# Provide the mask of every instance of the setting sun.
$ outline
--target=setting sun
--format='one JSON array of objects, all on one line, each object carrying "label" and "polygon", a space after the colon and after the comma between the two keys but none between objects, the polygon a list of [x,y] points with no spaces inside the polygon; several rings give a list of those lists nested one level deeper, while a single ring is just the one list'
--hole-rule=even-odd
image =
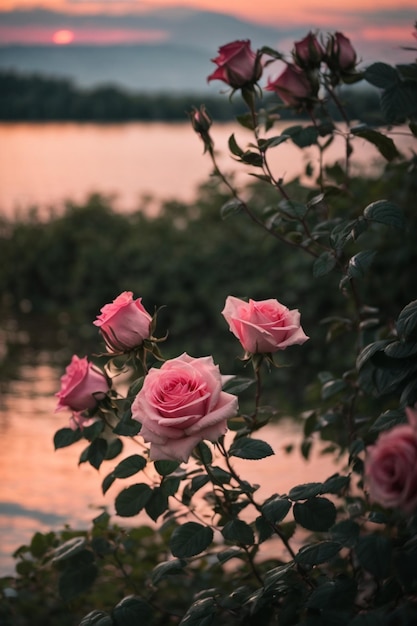
[{"label": "setting sun", "polygon": [[71,43],[74,39],[74,34],[71,30],[67,30],[63,29],[65,30],[59,30],[54,33],[52,37],[53,42],[56,44],[61,45],[65,45]]}]

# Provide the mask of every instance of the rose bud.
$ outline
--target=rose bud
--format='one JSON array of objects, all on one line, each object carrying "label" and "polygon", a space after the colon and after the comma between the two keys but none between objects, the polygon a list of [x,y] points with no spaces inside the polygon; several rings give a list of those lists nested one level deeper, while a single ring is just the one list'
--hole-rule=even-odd
[{"label": "rose bud", "polygon": [[109,389],[109,383],[107,378],[104,373],[93,364],[87,360],[87,357],[81,358],[74,355],[64,374],[61,378],[61,386],[60,391],[55,394],[59,401],[55,411],[68,409],[75,413],[93,409],[97,406],[99,400],[104,398]]},{"label": "rose bud", "polygon": [[200,109],[193,108],[190,114],[190,118],[193,128],[200,136],[204,143],[205,149],[204,151],[212,149],[214,144],[212,138],[210,137],[209,130],[212,124],[212,120],[207,111],[204,105],[200,105]]},{"label": "rose bud", "polygon": [[215,441],[227,431],[227,419],[236,415],[238,408],[237,396],[222,391],[222,377],[211,356],[194,358],[185,353],[178,357],[164,362],[160,368],[151,368],[145,379],[142,387],[132,404],[132,418],[141,423],[140,435],[150,444],[150,460],[166,460],[187,461],[194,447],[203,440]]},{"label": "rose bud", "polygon": [[269,81],[265,89],[268,91],[275,91],[284,103],[289,105],[298,107],[310,105],[312,99],[317,95],[318,85],[313,87],[305,72],[295,65],[289,64],[278,78],[272,81]]},{"label": "rose bud", "polygon": [[101,310],[101,313],[93,323],[98,326],[103,337],[110,352],[125,352],[133,349],[141,345],[150,335],[150,328],[152,317],[146,310],[141,303],[141,298],[134,300],[132,292],[125,292],[120,294],[112,303],[104,305]]},{"label": "rose bud", "polygon": [[356,52],[351,44],[350,40],[341,33],[337,31],[334,35],[329,37],[326,49],[326,61],[328,66],[331,70],[338,71],[342,73],[352,71],[356,65],[357,57]]},{"label": "rose bud", "polygon": [[301,68],[308,69],[318,68],[324,58],[325,53],[316,36],[310,32],[305,38],[299,41],[294,44],[293,56],[296,64]]},{"label": "rose bud", "polygon": [[229,325],[231,332],[237,337],[245,351],[250,354],[271,353],[284,349],[291,345],[304,343],[308,339],[300,325],[300,312],[296,309],[290,310],[275,299],[259,301],[250,300],[247,302],[232,296],[228,296],[222,313]]},{"label": "rose bud", "polygon": [[208,81],[215,80],[222,80],[234,89],[240,88],[253,85],[258,81],[262,74],[262,67],[259,55],[251,49],[249,40],[238,40],[225,45],[219,48],[219,56],[212,60],[218,67],[207,79]]}]

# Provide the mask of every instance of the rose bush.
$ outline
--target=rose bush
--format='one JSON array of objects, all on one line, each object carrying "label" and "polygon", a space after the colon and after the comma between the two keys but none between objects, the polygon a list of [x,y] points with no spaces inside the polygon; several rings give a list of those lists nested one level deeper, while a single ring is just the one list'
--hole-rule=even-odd
[{"label": "rose bush", "polygon": [[228,296],[222,313],[229,325],[230,330],[239,340],[246,352],[251,354],[264,353],[272,353],[296,344],[303,344],[308,338],[305,334],[300,324],[300,314],[298,310],[290,310],[275,299],[271,299],[260,301],[249,300],[248,302],[232,296]]},{"label": "rose bush", "polygon": [[207,78],[208,81],[215,80],[221,80],[226,83],[234,89],[238,89],[256,83],[262,75],[262,67],[260,61],[260,57],[251,49],[249,40],[238,40],[225,45],[219,48],[219,54],[216,58],[211,60],[219,67]]},{"label": "rose bush", "polygon": [[140,298],[133,300],[133,292],[124,291],[113,302],[105,305],[101,309],[101,313],[93,323],[98,326],[101,333],[109,350],[113,352],[125,352],[141,345],[145,339],[149,337],[152,318],[143,306]]},{"label": "rose bush", "polygon": [[193,358],[185,354],[165,362],[160,369],[152,368],[145,380],[143,387],[132,404],[132,418],[141,423],[141,435],[145,441],[151,443],[150,456],[151,460],[176,460],[187,461],[194,447],[203,440],[215,441],[227,431],[227,419],[237,414],[238,401],[236,396],[222,391],[222,378],[218,367],[214,363],[212,357]]},{"label": "rose bush", "polygon": [[[228,295],[222,314],[245,351],[242,368],[252,363],[251,375],[223,379],[212,356],[164,358],[153,336],[144,339],[146,347],[123,354],[106,353],[106,371],[124,371],[128,382],[121,393],[114,384],[96,408],[95,382],[86,395],[82,380],[90,368],[86,360],[78,360],[63,379],[59,403],[74,412],[91,402],[98,420],[88,428],[60,429],[53,440],[56,448],[87,440],[79,458],[95,467],[112,464],[101,484],[104,495],[119,481],[139,474],[141,479],[118,492],[114,500],[116,515],[127,518],[146,513],[153,522],[152,528],[117,529],[106,511],[94,518],[92,530],[79,537],[42,535],[16,552],[29,589],[43,590],[47,567],[52,567],[65,607],[96,584],[85,609],[90,612],[72,622],[84,626],[150,623],[174,626],[252,626],[256,624],[292,626],[414,626],[417,622],[417,408],[417,299],[404,304],[404,290],[395,301],[380,300],[380,292],[390,295],[392,282],[415,266],[414,233],[405,229],[415,203],[415,155],[396,165],[401,156],[392,138],[378,130],[350,122],[335,86],[354,79],[355,52],[347,39],[339,33],[328,36],[325,61],[313,69],[290,64],[293,83],[275,85],[295,90],[286,102],[297,111],[305,104],[310,119],[287,127],[282,134],[270,134],[277,119],[276,108],[257,107],[259,59],[263,54],[282,61],[285,56],[266,47],[254,53],[246,41],[222,46],[213,76],[239,89],[249,111],[237,121],[254,132],[252,141],[243,149],[233,133],[227,143],[234,159],[255,170],[250,172],[261,183],[253,193],[241,189],[219,168],[210,132],[211,120],[201,107],[190,116],[194,130],[202,137],[216,176],[227,190],[228,199],[221,209],[222,218],[239,217],[287,249],[295,280],[288,287],[307,308],[309,299],[300,287],[316,279],[321,282],[323,298],[308,347],[327,369],[314,372],[300,397],[300,412],[290,407],[292,441],[272,449],[270,431],[262,428],[281,429],[282,401],[294,370],[272,369],[273,353],[307,341],[297,309],[289,309],[275,299],[247,301]],[[400,180],[401,194],[360,206],[364,186],[351,188],[350,162],[357,136],[373,145],[389,163],[387,181]],[[416,67],[378,65],[356,76],[367,78],[383,91],[383,101],[417,137],[417,109],[410,104],[410,94],[417,98]],[[275,172],[269,151],[284,150],[288,141],[317,150],[317,176],[307,188],[285,183],[280,168]],[[297,450],[297,469],[306,470],[298,484],[285,488],[274,465],[272,489],[267,494],[260,469],[244,477],[235,460],[255,461]],[[324,165],[323,153],[336,137],[344,141],[344,158],[331,167]],[[265,403],[264,379],[273,375],[273,403]],[[374,268],[372,263],[389,242],[388,262]],[[238,395],[249,392],[249,408],[238,412]],[[127,456],[122,437],[134,438],[136,452]],[[335,105],[343,121],[332,121],[329,101]],[[303,39],[298,63],[306,63],[307,50]],[[393,200],[403,194],[413,200],[400,206]],[[135,316],[129,319],[127,332],[136,326]],[[330,343],[337,357],[327,360]],[[301,255],[304,261],[294,264],[293,254]],[[259,190],[265,185],[271,187],[264,197]]]},{"label": "rose bush", "polygon": [[55,411],[68,410],[76,413],[82,411],[93,409],[97,406],[98,400],[103,399],[109,389],[109,383],[106,375],[92,363],[88,361],[87,357],[80,358],[74,355],[66,369],[65,373],[61,378],[61,384],[60,389],[56,394],[59,400]]}]

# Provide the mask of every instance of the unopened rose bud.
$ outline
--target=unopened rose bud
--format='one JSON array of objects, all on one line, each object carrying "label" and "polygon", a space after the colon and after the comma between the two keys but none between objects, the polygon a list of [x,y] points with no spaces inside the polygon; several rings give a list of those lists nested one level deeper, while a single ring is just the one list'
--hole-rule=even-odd
[{"label": "unopened rose bud", "polygon": [[310,32],[305,38],[295,43],[294,46],[293,55],[295,62],[299,67],[307,69],[318,68],[325,55],[324,51],[316,36]]},{"label": "unopened rose bud", "polygon": [[212,120],[207,111],[204,105],[201,105],[199,110],[194,107],[190,115],[191,122],[195,131],[200,134],[205,133],[209,130],[212,124]]},{"label": "unopened rose bud", "polygon": [[317,95],[318,85],[311,82],[308,77],[307,73],[294,64],[288,64],[286,68],[278,78],[272,81],[269,81],[265,89],[268,91],[275,91],[285,104],[297,107],[310,106],[313,98]]},{"label": "unopened rose bud", "polygon": [[237,40],[219,48],[219,56],[212,60],[218,67],[207,79],[208,81],[215,80],[221,80],[226,83],[234,89],[252,86],[258,81],[262,74],[262,67],[259,55],[251,49],[249,40]]},{"label": "unopened rose bud", "polygon": [[209,134],[209,130],[212,124],[212,120],[207,111],[204,105],[200,105],[200,109],[193,108],[190,114],[191,123],[195,132],[199,134],[204,143],[204,152],[209,151],[213,148],[213,141]]},{"label": "unopened rose bud", "polygon": [[326,61],[329,68],[334,71],[343,73],[348,72],[354,69],[357,61],[357,55],[355,50],[351,44],[350,40],[341,33],[337,32],[328,39],[326,50]]}]

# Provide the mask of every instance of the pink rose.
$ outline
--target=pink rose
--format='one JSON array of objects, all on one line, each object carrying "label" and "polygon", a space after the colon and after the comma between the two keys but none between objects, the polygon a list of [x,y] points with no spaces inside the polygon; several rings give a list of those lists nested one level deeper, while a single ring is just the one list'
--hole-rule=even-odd
[{"label": "pink rose", "polygon": [[381,434],[374,445],[368,448],[365,463],[365,482],[369,491],[370,498],[383,506],[390,508],[399,508],[409,515],[417,509],[417,433],[416,426],[411,423],[397,426],[388,431]]},{"label": "pink rose", "polygon": [[290,310],[275,299],[259,301],[250,300],[247,302],[232,296],[228,296],[222,313],[229,325],[231,331],[239,340],[246,352],[253,354],[258,353],[270,353],[282,350],[291,345],[304,343],[308,339],[300,325],[300,314],[298,310]]},{"label": "pink rose", "polygon": [[56,411],[68,409],[75,413],[95,408],[99,400],[104,398],[109,389],[109,385],[108,380],[104,373],[87,360],[87,357],[81,358],[74,355],[64,374],[61,378],[61,386],[60,391],[55,394],[59,399]]},{"label": "pink rose", "polygon": [[265,89],[268,91],[275,91],[286,105],[297,106],[307,104],[309,100],[316,95],[317,90],[312,85],[308,79],[304,71],[298,67],[289,63],[280,76],[273,81],[269,81]]},{"label": "pink rose", "polygon": [[262,68],[259,56],[251,49],[249,40],[238,40],[225,45],[219,48],[219,56],[212,60],[218,67],[207,79],[208,81],[215,80],[221,80],[235,89],[241,88],[247,85],[252,85],[259,80],[262,74]]},{"label": "pink rose", "polygon": [[329,68],[338,71],[347,72],[355,68],[357,57],[356,52],[351,44],[350,40],[341,33],[337,32],[329,38],[326,51],[326,60]]},{"label": "pink rose", "polygon": [[310,32],[305,38],[295,43],[294,46],[293,54],[296,64],[303,68],[316,68],[320,66],[320,64],[324,57],[324,50],[314,34]]},{"label": "pink rose", "polygon": [[132,292],[125,291],[118,296],[112,303],[102,306],[101,313],[93,323],[99,328],[108,348],[110,352],[123,352],[128,351],[142,344],[145,339],[149,337],[152,318],[141,303],[141,298],[134,300]]},{"label": "pink rose", "polygon": [[222,377],[218,367],[214,363],[212,357],[192,358],[185,353],[178,357],[165,362],[159,369],[153,367],[146,377],[142,388],[132,404],[132,417],[142,424],[140,433],[146,442],[151,442],[150,455],[152,460],[174,460],[187,461],[194,447],[204,439],[215,441],[227,431],[227,419],[235,415],[238,408],[238,397],[222,391]]}]

